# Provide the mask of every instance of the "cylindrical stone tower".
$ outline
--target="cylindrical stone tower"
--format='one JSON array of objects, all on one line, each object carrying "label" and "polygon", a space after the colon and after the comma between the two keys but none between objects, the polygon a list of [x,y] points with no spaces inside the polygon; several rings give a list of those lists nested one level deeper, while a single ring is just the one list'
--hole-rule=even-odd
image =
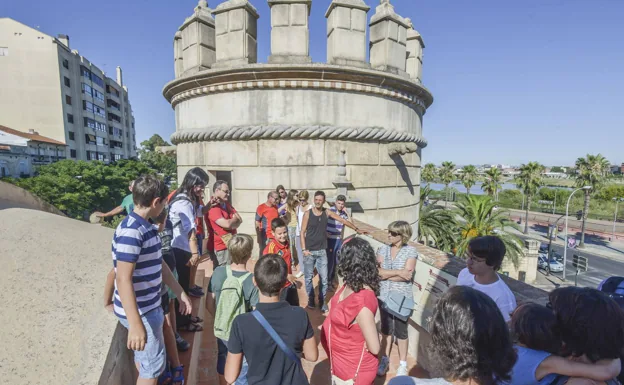
[{"label": "cylindrical stone tower", "polygon": [[[382,229],[392,221],[402,219],[412,224],[416,238],[420,182],[421,150],[427,145],[422,133],[423,114],[433,101],[432,95],[407,66],[408,58],[415,56],[407,50],[408,30],[412,30],[411,24],[396,13],[388,0],[382,0],[371,20],[370,62],[366,62],[367,7],[363,0],[333,0],[327,12],[328,63],[306,63],[309,43],[308,20],[312,0],[270,0],[272,22],[271,59],[268,63],[257,64],[257,11],[248,0],[227,0],[211,11],[215,16],[215,24],[205,15],[206,3],[202,0],[194,14],[183,26],[182,33],[175,36],[176,58],[183,57],[183,66],[177,67],[176,79],[166,85],[163,92],[176,113],[176,130],[171,139],[176,146],[180,180],[187,170],[196,166],[204,167],[215,178],[228,180],[231,184],[233,205],[243,216],[242,232],[253,233],[253,218],[257,206],[266,200],[267,193],[281,183],[288,189],[324,190],[328,197],[336,194],[337,169],[346,159],[346,179],[349,183],[348,198],[359,201],[352,209],[354,217]],[[181,47],[210,51],[216,42],[215,63],[202,59],[202,55],[179,53]],[[188,35],[194,40],[189,44],[184,41]]]}]

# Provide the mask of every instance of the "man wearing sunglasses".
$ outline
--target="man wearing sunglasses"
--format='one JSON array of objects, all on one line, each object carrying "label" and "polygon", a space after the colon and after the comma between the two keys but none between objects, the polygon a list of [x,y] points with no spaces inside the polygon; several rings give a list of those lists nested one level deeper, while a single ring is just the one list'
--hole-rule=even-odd
[{"label": "man wearing sunglasses", "polygon": [[219,180],[214,184],[213,191],[213,199],[215,199],[217,204],[211,208],[208,215],[210,224],[213,234],[214,251],[217,263],[215,267],[231,263],[227,245],[232,236],[237,234],[237,228],[242,224],[242,218],[229,202],[229,198],[231,191],[226,181]]}]

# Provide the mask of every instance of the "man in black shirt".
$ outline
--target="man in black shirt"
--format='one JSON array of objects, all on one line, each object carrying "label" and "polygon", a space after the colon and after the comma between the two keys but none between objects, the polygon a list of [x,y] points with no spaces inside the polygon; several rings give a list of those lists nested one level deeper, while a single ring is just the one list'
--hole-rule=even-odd
[{"label": "man in black shirt", "polygon": [[[244,313],[234,319],[228,344],[228,355],[225,370],[225,378],[228,383],[234,383],[238,377],[244,356],[248,363],[247,381],[249,385],[308,385],[309,383],[299,358],[295,361],[281,349],[252,313]],[[305,310],[299,307],[291,307],[287,302],[279,300],[281,290],[285,285],[287,277],[287,267],[285,261],[277,254],[269,254],[260,258],[254,269],[254,280],[259,290],[259,302],[256,309],[266,320],[291,350],[299,357],[303,356],[307,360],[313,362],[318,359],[318,350],[313,330]]]}]

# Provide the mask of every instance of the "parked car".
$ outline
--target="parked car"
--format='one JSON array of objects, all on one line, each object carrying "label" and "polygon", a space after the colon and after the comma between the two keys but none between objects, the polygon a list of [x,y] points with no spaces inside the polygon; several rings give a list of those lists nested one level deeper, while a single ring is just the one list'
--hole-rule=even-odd
[{"label": "parked car", "polygon": [[562,272],[563,270],[563,264],[559,262],[555,259],[551,258],[549,263],[545,255],[540,255],[538,258],[538,267],[547,271],[548,265],[550,265],[550,271],[553,272]]}]

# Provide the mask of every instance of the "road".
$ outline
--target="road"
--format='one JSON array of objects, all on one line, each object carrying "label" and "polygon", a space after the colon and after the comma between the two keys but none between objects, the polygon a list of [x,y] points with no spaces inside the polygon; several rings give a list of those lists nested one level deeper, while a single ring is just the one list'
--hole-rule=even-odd
[{"label": "road", "polygon": [[[612,276],[624,276],[624,262],[619,262],[577,249],[568,249],[567,254],[567,259],[566,280],[570,282],[574,282],[576,271],[572,264],[572,258],[574,254],[587,257],[589,266],[588,271],[578,275],[578,286],[595,288],[605,279]],[[563,256],[563,246],[557,245],[553,243],[552,246],[555,252]],[[563,273],[550,273],[561,278]],[[525,239],[530,237],[519,235],[520,238]]]}]

